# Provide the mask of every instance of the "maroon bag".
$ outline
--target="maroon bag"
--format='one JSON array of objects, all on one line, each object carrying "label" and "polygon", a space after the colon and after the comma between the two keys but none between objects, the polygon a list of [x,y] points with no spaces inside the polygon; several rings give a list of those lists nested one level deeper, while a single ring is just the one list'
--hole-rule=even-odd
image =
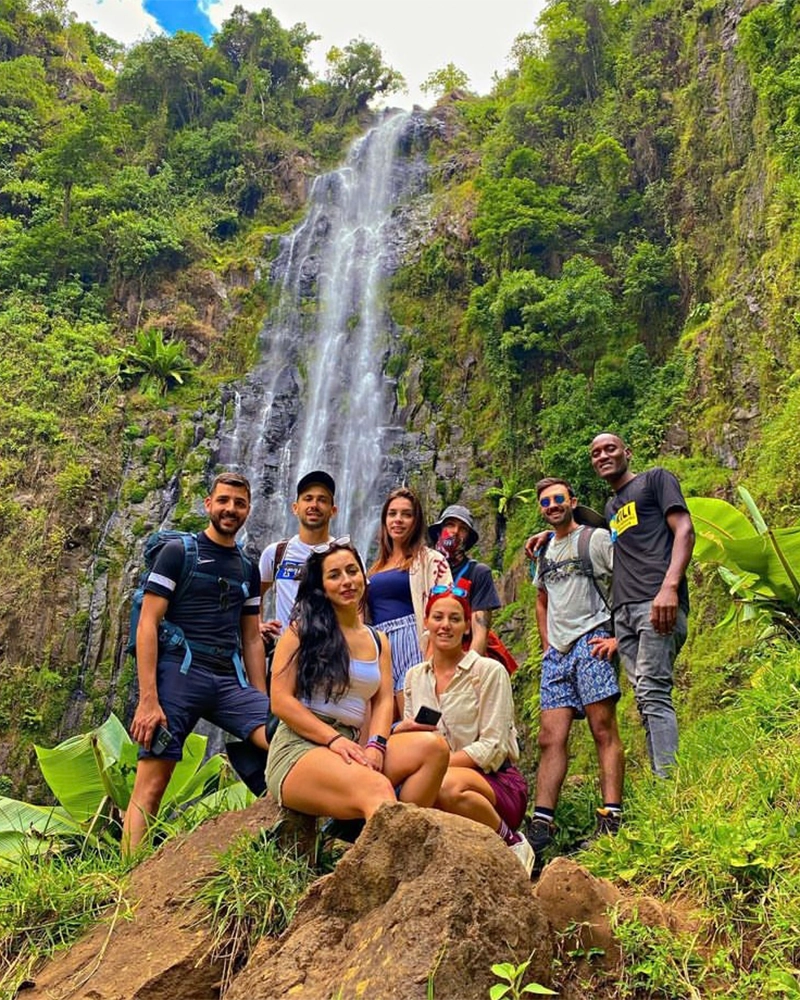
[{"label": "maroon bag", "polygon": [[511,653],[499,637],[494,631],[490,630],[488,634],[486,655],[502,663],[510,676],[517,670],[519,665]]}]

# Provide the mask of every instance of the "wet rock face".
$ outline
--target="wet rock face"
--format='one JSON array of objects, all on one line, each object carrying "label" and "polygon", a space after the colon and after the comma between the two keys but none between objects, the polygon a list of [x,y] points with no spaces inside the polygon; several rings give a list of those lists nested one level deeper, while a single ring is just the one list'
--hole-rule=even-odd
[{"label": "wet rock face", "polygon": [[466,819],[410,806],[383,806],[333,874],[317,883],[301,905],[289,931],[278,942],[262,942],[226,997],[230,1000],[273,1000],[277,997],[296,996],[311,1000],[388,997],[425,1000],[430,976],[437,1000],[484,1000],[495,979],[490,965],[503,961],[523,962],[533,953],[529,977],[543,984],[550,981],[553,950],[548,922],[517,859],[495,833]]}]

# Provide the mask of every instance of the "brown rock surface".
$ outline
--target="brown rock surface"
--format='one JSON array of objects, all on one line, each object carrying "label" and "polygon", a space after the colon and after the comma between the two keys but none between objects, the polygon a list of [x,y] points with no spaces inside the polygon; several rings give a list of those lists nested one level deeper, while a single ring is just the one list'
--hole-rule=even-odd
[{"label": "brown rock surface", "polygon": [[254,834],[277,821],[280,808],[271,800],[263,799],[244,811],[227,813],[203,825],[190,836],[171,841],[134,871],[128,899],[132,901],[133,919],[100,922],[70,950],[47,964],[36,977],[35,988],[23,992],[26,1000],[217,1000],[222,963],[210,960],[210,932],[198,909],[185,907],[183,900],[190,882],[215,868],[215,859],[242,831]]},{"label": "brown rock surface", "polygon": [[315,884],[301,905],[290,928],[278,941],[262,941],[227,995],[227,1000],[274,1000],[279,997],[318,1000],[365,998],[372,1000],[412,1000],[426,997],[428,977],[433,977],[436,1000],[484,1000],[495,980],[490,965],[500,961],[521,962],[533,953],[529,977],[545,984],[550,980],[552,948],[548,924],[517,859],[492,831],[462,818],[409,806],[382,806],[333,874]]},{"label": "brown rock surface", "polygon": [[555,932],[561,936],[564,951],[573,955],[579,965],[584,964],[609,969],[618,966],[621,956],[620,949],[613,935],[609,913],[622,899],[619,890],[607,880],[596,878],[575,862],[565,857],[558,857],[546,866],[535,889],[535,893]]}]

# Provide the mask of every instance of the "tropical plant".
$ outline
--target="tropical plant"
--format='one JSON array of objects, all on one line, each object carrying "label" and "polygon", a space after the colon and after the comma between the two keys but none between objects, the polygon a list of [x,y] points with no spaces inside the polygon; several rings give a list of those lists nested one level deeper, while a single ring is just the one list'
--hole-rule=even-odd
[{"label": "tropical plant", "polygon": [[523,487],[521,476],[513,471],[510,475],[501,477],[501,485],[488,488],[485,496],[497,500],[497,513],[502,517],[508,517],[517,505],[529,503],[536,495],[535,488]]},{"label": "tropical plant", "polygon": [[715,564],[733,599],[733,604],[722,625],[738,619],[746,620],[762,619],[771,633],[778,626],[794,638],[800,638],[800,526],[773,529],[768,526],[749,492],[740,486],[738,492],[750,515],[750,520],[741,512],[725,501],[714,498],[692,498],[687,501],[696,529],[694,556],[698,561]]},{"label": "tropical plant", "polygon": [[[112,830],[119,814],[127,808],[132,790],[138,749],[114,714],[92,732],[71,737],[52,749],[34,747],[44,778],[60,805],[49,807],[31,804],[0,796],[0,861],[9,862],[37,855],[70,839],[87,840],[91,843],[114,842]],[[207,738],[198,734],[190,734],[184,746],[183,758],[176,766],[165,793],[156,821],[163,823],[185,811],[190,804],[193,818],[198,821],[214,810],[242,808],[253,800],[252,794],[235,778],[224,757],[216,755],[204,762]]]},{"label": "tropical plant", "polygon": [[152,328],[137,332],[135,346],[125,352],[120,370],[123,381],[138,382],[141,390],[145,392],[153,390],[158,394],[163,395],[176,384],[182,384],[191,376],[194,366],[186,354],[185,345],[180,341],[165,341],[162,330]]},{"label": "tropical plant", "polygon": [[491,986],[489,992],[490,1000],[499,1000],[506,996],[511,1000],[519,1000],[524,994],[547,995],[557,995],[554,991],[537,983],[532,983],[522,986],[522,982],[531,960],[530,958],[516,966],[508,962],[500,963],[492,965],[491,970],[501,981]]}]

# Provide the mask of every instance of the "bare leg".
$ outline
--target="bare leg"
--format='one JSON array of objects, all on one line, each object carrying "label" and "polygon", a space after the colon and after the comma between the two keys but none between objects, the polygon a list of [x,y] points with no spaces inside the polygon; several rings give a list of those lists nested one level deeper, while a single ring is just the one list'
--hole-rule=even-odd
[{"label": "bare leg", "polygon": [[495,792],[480,771],[472,768],[449,767],[443,781],[436,804],[441,810],[468,818],[487,826],[496,832],[502,819],[494,808],[496,801]]},{"label": "bare leg", "polygon": [[330,816],[337,819],[369,818],[383,802],[397,802],[392,783],[386,776],[363,765],[354,763],[348,764],[337,754],[323,746],[309,751],[292,768],[284,780],[281,793],[282,804],[291,809],[312,815]]},{"label": "bare leg", "polygon": [[449,749],[443,737],[433,732],[410,732],[394,734],[388,741],[384,770],[386,776],[394,787],[401,783],[400,800],[429,808],[434,805],[443,779],[448,769]]},{"label": "bare leg", "polygon": [[586,716],[597,749],[601,790],[603,802],[621,803],[622,798],[625,764],[624,750],[618,731],[614,699],[609,698],[586,706]]},{"label": "bare leg", "polygon": [[551,810],[555,809],[568,766],[567,743],[575,711],[571,708],[543,709],[540,719],[539,745],[542,750],[537,775],[535,804]]},{"label": "bare leg", "polygon": [[133,791],[124,818],[121,848],[123,856],[129,856],[134,852],[146,835],[151,818],[157,814],[164,793],[177,762],[155,758],[142,758],[138,762]]}]

